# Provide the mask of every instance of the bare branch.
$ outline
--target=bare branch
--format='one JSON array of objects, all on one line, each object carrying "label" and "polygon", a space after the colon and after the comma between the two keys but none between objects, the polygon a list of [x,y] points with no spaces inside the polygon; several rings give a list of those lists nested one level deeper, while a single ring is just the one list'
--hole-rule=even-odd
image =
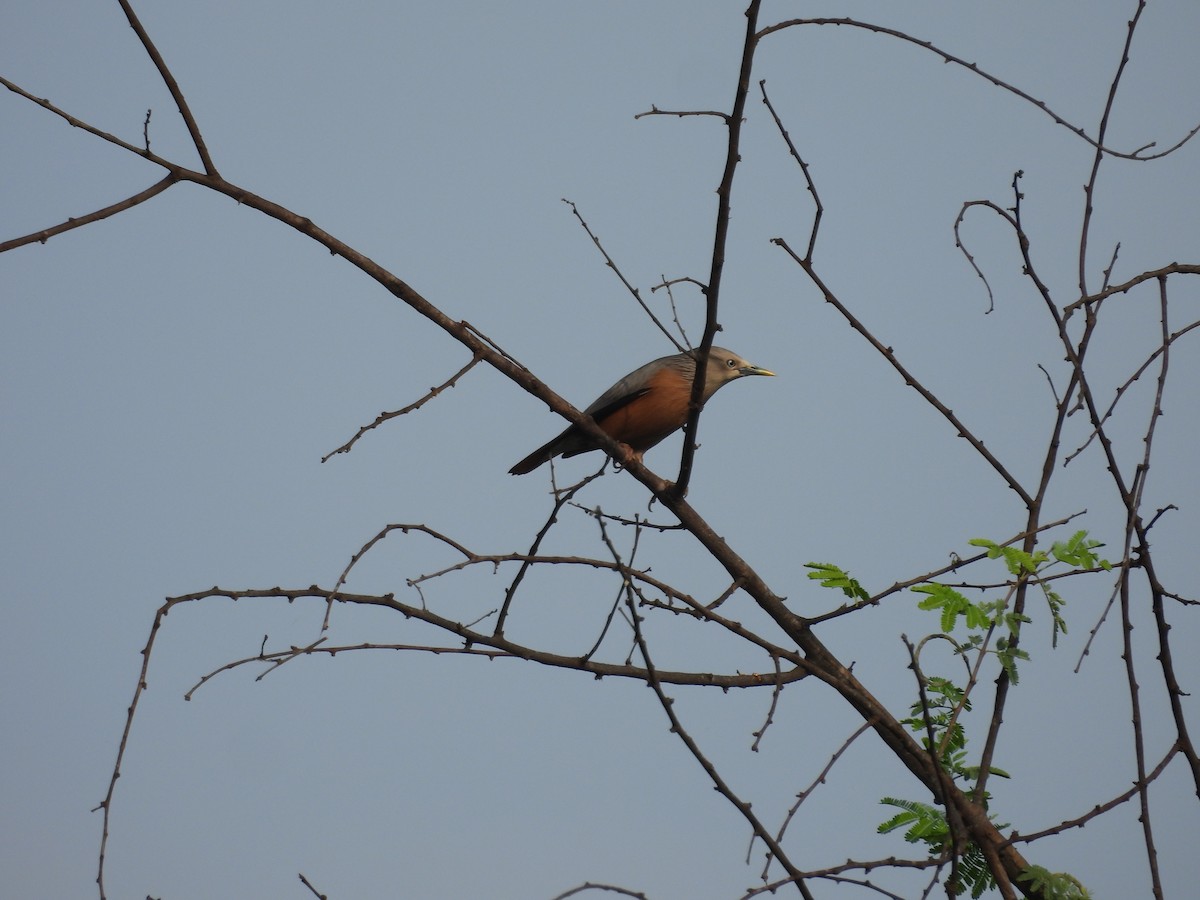
[{"label": "bare branch", "polygon": [[997,214],[1007,222],[1016,230],[1017,224],[1014,218],[1010,213],[991,201],[978,200],[964,202],[953,224],[953,232],[955,239],[955,245],[963,254],[982,282],[987,292],[989,300],[989,306],[985,313],[991,313],[994,309],[994,295],[988,279],[977,264],[974,257],[968,250],[961,236],[961,226],[967,213],[971,208],[978,207],[989,209]]},{"label": "bare branch", "polygon": [[774,717],[782,691],[784,683],[781,679],[781,672],[778,658],[774,658],[776,685],[775,689],[772,693],[771,700],[763,726],[752,733],[754,740],[751,745],[752,752],[758,752],[760,743],[766,731],[774,721]]},{"label": "bare branch", "polygon": [[[806,870],[803,874],[806,879],[830,879],[844,872],[860,870],[867,872],[883,868],[935,869],[945,866],[947,859],[938,857],[918,859],[907,859],[896,857],[888,857],[881,859],[866,861],[857,861],[848,859],[845,863],[820,869]],[[792,883],[791,878],[777,880],[746,892],[743,896],[746,900],[768,893],[773,894],[781,888]]]},{"label": "bare branch", "polygon": [[[833,767],[855,740],[872,727],[872,723],[864,721],[842,744],[833,754],[813,781],[804,789],[796,795],[796,801],[789,809],[776,834],[776,840],[781,843],[789,826],[803,804],[819,785],[824,784]],[[762,875],[763,880],[767,880],[767,875],[771,861],[771,857],[768,852]]]},{"label": "bare branch", "polygon": [[661,283],[651,287],[651,293],[655,292],[661,288],[665,288],[672,313],[672,319],[682,338],[688,350],[693,349],[687,336],[685,328],[680,320],[679,314],[674,295],[673,286],[680,283],[690,283],[696,286],[703,294],[708,287],[698,280],[689,276],[685,276],[669,280],[663,275]]},{"label": "bare branch", "polygon": [[1174,262],[1161,268],[1145,271],[1123,283],[1106,287],[1094,294],[1085,296],[1063,308],[1064,318],[1081,308],[1096,305],[1113,295],[1127,292],[1144,283],[1158,280],[1164,276],[1174,274],[1200,274],[1200,264],[1183,264]]},{"label": "bare branch", "polygon": [[645,117],[660,116],[677,117],[681,118],[697,116],[704,117],[715,117],[724,121],[728,124],[730,120],[729,114],[713,110],[663,110],[652,104],[651,109],[634,115],[635,120]]},{"label": "bare branch", "polygon": [[476,353],[469,362],[443,383],[435,387],[431,387],[429,392],[416,401],[398,410],[390,412],[381,412],[372,423],[362,426],[352,438],[342,445],[321,458],[322,464],[337,454],[348,453],[359,438],[388,420],[402,416],[415,411],[446,390],[455,386],[462,377],[481,361],[481,357]]},{"label": "bare branch", "polygon": [[173,174],[168,174],[163,179],[140,192],[123,200],[80,217],[73,217],[64,222],[46,229],[6,241],[0,243],[0,253],[19,247],[34,243],[44,243],[52,237],[106,218],[134,207],[156,196],[175,184],[177,180]]},{"label": "bare branch", "polygon": [[645,639],[640,627],[640,619],[635,605],[630,601],[628,606],[634,631],[635,640],[646,667],[649,683],[670,722],[672,733],[678,736],[711,780],[715,789],[725,797],[744,817],[757,837],[764,842],[777,862],[782,866],[806,900],[814,900],[805,885],[801,873],[796,869],[782,849],[751,809],[751,805],[740,798],[721,776],[713,764],[705,755],[680,721],[674,709],[674,700],[666,695],[662,687],[662,682],[651,659]]},{"label": "bare branch", "polygon": [[1162,158],[1176,151],[1200,132],[1200,123],[1188,131],[1185,136],[1166,149],[1154,154],[1143,153],[1158,143],[1150,142],[1132,151],[1119,151],[1103,145],[1103,134],[1098,138],[1093,138],[1082,128],[1071,123],[1048,107],[1044,101],[1040,101],[1024,91],[982,69],[977,65],[940,49],[930,41],[920,39],[898,30],[849,18],[797,18],[783,21],[764,28],[759,35],[759,39],[791,27],[813,25],[817,26],[832,25],[861,29],[892,37],[917,46],[938,56],[946,62],[960,67],[998,87],[1019,97],[1039,109],[1055,122],[1105,154],[1119,158],[1140,161],[1149,161]]},{"label": "bare branch", "polygon": [[1103,147],[1107,132],[1109,120],[1114,108],[1116,96],[1125,68],[1129,61],[1129,55],[1135,31],[1145,6],[1145,0],[1138,0],[1134,14],[1128,22],[1125,42],[1116,71],[1110,83],[1106,101],[1098,129],[1091,172],[1084,188],[1084,207],[1079,246],[1079,290],[1081,298],[1088,296],[1087,279],[1087,252],[1094,206],[1094,195],[1101,163],[1105,155]]},{"label": "bare branch", "polygon": [[303,873],[299,873],[299,879],[311,892],[315,896],[320,900],[328,900],[327,895],[320,893],[310,882]]},{"label": "bare branch", "polygon": [[46,99],[38,97],[0,75],[0,84],[17,94],[65,120],[69,124],[112,144],[153,162],[177,174],[186,170],[160,157],[146,149],[138,147],[99,129],[69,114]]},{"label": "bare branch", "polygon": [[604,258],[606,266],[612,270],[653,323],[674,345],[679,352],[685,352],[685,347],[671,333],[644,301],[639,290],[627,279],[603,246],[600,240],[583,218],[576,204],[570,200],[562,197],[562,202],[568,205],[571,209],[573,214]]},{"label": "bare branch", "polygon": [[630,897],[636,900],[649,900],[646,894],[629,890],[615,885],[591,882],[585,883],[555,896],[552,900],[564,900],[587,891],[593,891],[610,892]]},{"label": "bare branch", "polygon": [[1105,803],[1097,805],[1087,813],[1073,819],[1065,820],[1054,826],[1026,835],[1014,831],[1009,840],[1014,843],[1022,842],[1031,843],[1046,837],[1058,835],[1067,830],[1077,827],[1081,828],[1091,820],[1126,802],[1156,780],[1166,769],[1171,760],[1180,751],[1177,742],[1168,751],[1152,772],[1147,775],[1145,782],[1137,782],[1130,789]]},{"label": "bare branch", "polygon": [[957,416],[916,378],[899,360],[891,347],[884,345],[866,327],[837,297],[818,275],[812,264],[795,253],[783,238],[776,237],[771,241],[779,246],[798,263],[829,303],[834,306],[847,322],[883,356],[903,378],[906,384],[915,390],[954,427],[958,435],[966,440],[992,467],[1028,507],[1033,505],[1033,498],[991,451],[961,421]]},{"label": "bare branch", "polygon": [[[155,66],[172,97],[185,124],[201,160],[205,172],[214,176],[218,174],[208,151],[199,127],[183,94],[172,73],[127,0],[118,0],[129,22]],[[147,137],[145,152],[149,153],[149,142]]]},{"label": "bare branch", "polygon": [[763,102],[768,109],[776,126],[788,149],[790,154],[800,167],[806,182],[807,188],[813,199],[815,209],[805,259],[811,263],[824,210],[808,165],[799,153],[769,98],[765,89],[765,79],[758,81]]},{"label": "bare branch", "polygon": [[698,429],[708,356],[716,334],[721,328],[718,320],[719,298],[729,227],[733,181],[740,158],[740,141],[757,40],[755,33],[761,0],[752,0],[745,12],[747,23],[737,85],[730,115],[725,119],[728,131],[725,166],[721,181],[717,189],[718,206],[715,224],[711,268],[706,295],[706,308],[705,328],[696,352],[697,364],[692,386],[688,419],[684,426],[684,438],[679,471],[672,491],[679,496],[686,496],[693,466],[694,454],[698,444]]},{"label": "bare branch", "polygon": [[[1125,394],[1166,350],[1173,343],[1179,338],[1196,328],[1200,326],[1200,319],[1170,334],[1164,343],[1160,344],[1125,381],[1117,388],[1112,401],[1101,417],[1101,424],[1108,421],[1121,399]],[[1068,464],[1088,447],[1094,440],[1098,432],[1094,427],[1088,437],[1077,449],[1064,457],[1064,465]]]}]

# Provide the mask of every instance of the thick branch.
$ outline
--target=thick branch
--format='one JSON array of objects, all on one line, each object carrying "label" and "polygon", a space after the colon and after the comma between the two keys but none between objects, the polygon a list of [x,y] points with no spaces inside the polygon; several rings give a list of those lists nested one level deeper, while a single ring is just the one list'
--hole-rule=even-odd
[{"label": "thick branch", "polygon": [[761,0],[752,0],[745,13],[747,21],[742,57],[732,110],[726,121],[728,133],[725,168],[717,190],[718,207],[715,225],[711,268],[706,290],[706,313],[705,328],[697,352],[697,364],[691,392],[689,416],[684,427],[685,436],[676,488],[682,496],[686,494],[691,475],[697,442],[701,400],[706,379],[708,354],[720,326],[718,320],[719,298],[729,226],[733,180],[740,157],[740,141],[747,97],[750,87],[755,48],[757,44],[756,29]]}]

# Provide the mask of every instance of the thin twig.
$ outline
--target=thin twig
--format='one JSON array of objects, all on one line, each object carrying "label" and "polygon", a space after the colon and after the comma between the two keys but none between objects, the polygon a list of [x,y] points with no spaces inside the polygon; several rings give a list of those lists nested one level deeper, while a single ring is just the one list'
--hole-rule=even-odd
[{"label": "thin twig", "polygon": [[767,730],[774,721],[774,717],[784,685],[781,676],[782,675],[778,658],[773,658],[776,686],[772,693],[770,702],[764,723],[760,728],[752,733],[754,739],[750,748],[752,752],[759,752],[759,746]]},{"label": "thin twig", "polygon": [[765,88],[765,78],[758,82],[763,101],[769,111],[776,126],[787,147],[790,154],[800,167],[806,182],[807,188],[812,197],[815,207],[805,259],[812,263],[816,243],[824,209],[808,164],[799,153],[782,121],[770,100]]},{"label": "thin twig", "polygon": [[550,900],[565,900],[587,891],[597,891],[614,893],[640,900],[649,900],[648,896],[644,893],[630,890],[616,885],[594,882],[586,882],[555,896]]},{"label": "thin twig", "polygon": [[1105,155],[1103,148],[1110,117],[1114,109],[1116,97],[1124,71],[1129,61],[1130,50],[1135,32],[1145,5],[1145,0],[1138,0],[1134,14],[1128,22],[1125,41],[1116,71],[1109,84],[1108,94],[1098,128],[1091,171],[1084,189],[1084,206],[1082,222],[1080,230],[1078,284],[1081,298],[1088,296],[1087,279],[1087,252],[1094,206],[1094,195],[1100,167]]},{"label": "thin twig", "polygon": [[1094,806],[1092,810],[1076,818],[1065,820],[1051,827],[1028,834],[1022,834],[1014,830],[1009,839],[1009,843],[1031,843],[1046,837],[1057,836],[1068,829],[1081,828],[1093,819],[1125,803],[1158,778],[1166,769],[1171,760],[1179,751],[1179,745],[1177,741],[1167,752],[1154,769],[1146,776],[1146,781],[1136,783],[1126,791],[1104,803]]},{"label": "thin twig", "polygon": [[629,600],[628,605],[635,641],[647,671],[648,681],[670,723],[672,733],[678,737],[708,776],[714,787],[746,820],[753,831],[765,844],[806,900],[814,900],[803,880],[803,876],[751,809],[751,805],[739,797],[726,782],[683,725],[674,709],[674,700],[665,694],[661,680],[650,656],[647,644],[640,626],[640,617],[633,602]]},{"label": "thin twig", "polygon": [[414,412],[449,388],[453,388],[462,377],[481,361],[481,357],[476,353],[469,362],[443,383],[430,389],[426,394],[416,401],[398,410],[390,412],[381,412],[372,423],[360,427],[357,433],[344,444],[323,456],[320,461],[324,463],[337,454],[348,453],[354,445],[363,435],[389,420]]},{"label": "thin twig", "polygon": [[930,41],[921,39],[898,30],[850,18],[797,18],[783,21],[764,28],[759,35],[759,39],[790,27],[815,25],[820,26],[828,25],[861,29],[888,36],[917,46],[942,58],[945,62],[958,66],[998,87],[1019,97],[1043,112],[1057,124],[1067,129],[1092,146],[1110,156],[1136,161],[1149,161],[1162,158],[1176,151],[1200,132],[1200,124],[1193,127],[1180,139],[1166,149],[1152,155],[1143,152],[1157,145],[1157,141],[1152,141],[1132,151],[1120,151],[1103,145],[1103,135],[1094,139],[1082,128],[1071,123],[1048,107],[1044,101],[1040,101],[1024,91],[984,70],[977,65],[940,49]]},{"label": "thin twig", "polygon": [[327,895],[319,892],[309,881],[303,873],[299,873],[299,879],[312,893],[315,896],[320,900],[328,900]]},{"label": "thin twig", "polygon": [[672,334],[644,301],[639,290],[629,281],[606,250],[598,237],[583,218],[576,204],[570,200],[562,197],[562,202],[568,205],[576,218],[605,260],[605,264],[614,272],[622,283],[653,323],[672,343],[679,352],[684,352],[684,347]]},{"label": "thin twig", "polygon": [[952,230],[955,238],[955,245],[964,256],[982,282],[988,295],[989,305],[984,314],[990,314],[995,307],[993,290],[986,276],[967,247],[961,236],[961,227],[969,210],[976,207],[981,207],[993,211],[1007,222],[1015,231],[1017,225],[1012,215],[991,201],[983,200],[965,201],[955,219]]},{"label": "thin twig", "polygon": [[812,264],[798,255],[783,238],[776,237],[771,241],[782,248],[801,268],[822,294],[825,300],[836,308],[843,318],[885,358],[901,376],[906,384],[915,390],[954,427],[958,435],[968,441],[978,454],[984,458],[1004,481],[1021,499],[1028,506],[1033,505],[1033,499],[1022,485],[972,431],[935,395],[901,363],[892,348],[879,341],[853,313],[848,309],[819,276]]},{"label": "thin twig", "polygon": [[0,253],[19,247],[34,243],[44,243],[52,237],[106,218],[134,207],[158,195],[177,182],[176,176],[169,174],[162,179],[139,193],[81,217],[73,217],[62,223],[45,229],[0,243]]},{"label": "thin twig", "polygon": [[[802,805],[820,784],[824,784],[833,767],[855,740],[872,727],[872,722],[864,721],[842,744],[833,754],[822,769],[810,784],[796,795],[796,801],[789,809],[776,834],[776,840],[781,843],[788,828]],[[765,882],[772,858],[768,852],[761,876]],[[747,864],[749,861],[749,854],[752,844],[747,853]]]},{"label": "thin twig", "polygon": [[[1153,363],[1157,359],[1165,352],[1168,347],[1181,337],[1200,326],[1200,319],[1170,334],[1116,390],[1112,401],[1101,417],[1101,424],[1107,421],[1113,414],[1120,400]],[[1064,457],[1064,465],[1068,464],[1084,451],[1094,440],[1098,432],[1094,427],[1088,437],[1077,449]]]},{"label": "thin twig", "polygon": [[562,508],[571,501],[577,493],[602,474],[607,465],[607,459],[599,470],[564,491],[555,490],[555,498],[552,508],[535,537],[525,558],[521,562],[517,572],[505,591],[504,599],[500,608],[494,631],[495,635],[502,636],[507,619],[518,589],[531,567],[537,560],[537,555],[542,543],[557,520],[558,515]]},{"label": "thin twig", "polygon": [[[178,109],[201,160],[205,173],[214,176],[218,175],[196,120],[184,95],[172,73],[127,0],[118,0],[127,19],[159,73]],[[148,139],[145,152],[149,153]]]},{"label": "thin twig", "polygon": [[729,114],[713,110],[663,110],[652,104],[651,109],[634,115],[635,120],[645,117],[662,116],[685,118],[683,117],[716,117],[728,123],[730,118]]}]

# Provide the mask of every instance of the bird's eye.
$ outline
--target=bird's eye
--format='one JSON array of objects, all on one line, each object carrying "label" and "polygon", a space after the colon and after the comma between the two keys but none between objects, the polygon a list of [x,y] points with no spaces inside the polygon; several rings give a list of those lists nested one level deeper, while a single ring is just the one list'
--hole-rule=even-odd
[{"label": "bird's eye", "polygon": [[737,360],[733,358],[728,358],[726,361],[726,366],[731,369],[737,367]]}]

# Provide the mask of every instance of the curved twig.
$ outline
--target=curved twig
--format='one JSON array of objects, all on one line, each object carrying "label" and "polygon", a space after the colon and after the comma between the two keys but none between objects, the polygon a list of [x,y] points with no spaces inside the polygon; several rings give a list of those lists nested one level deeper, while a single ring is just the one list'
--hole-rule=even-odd
[{"label": "curved twig", "polygon": [[813,199],[815,207],[805,259],[812,262],[819,230],[824,211],[824,207],[821,201],[808,164],[801,156],[794,144],[789,133],[770,100],[765,88],[765,78],[758,82],[763,102],[771,116],[792,157],[800,167],[806,182],[807,188]]},{"label": "curved twig", "polygon": [[923,40],[896,29],[850,18],[797,18],[780,22],[762,29],[757,37],[762,38],[779,31],[792,27],[813,25],[818,26],[833,25],[861,29],[888,36],[912,44],[938,56],[946,62],[960,67],[998,87],[1026,101],[1047,115],[1054,121],[1105,154],[1113,157],[1138,161],[1151,161],[1171,154],[1190,141],[1200,130],[1200,123],[1193,127],[1180,139],[1165,150],[1152,154],[1144,154],[1145,150],[1157,146],[1157,142],[1150,142],[1132,151],[1121,151],[1104,146],[1101,141],[1093,138],[1081,127],[1074,125],[1051,109],[1046,103],[979,67],[941,49],[928,40]]}]

